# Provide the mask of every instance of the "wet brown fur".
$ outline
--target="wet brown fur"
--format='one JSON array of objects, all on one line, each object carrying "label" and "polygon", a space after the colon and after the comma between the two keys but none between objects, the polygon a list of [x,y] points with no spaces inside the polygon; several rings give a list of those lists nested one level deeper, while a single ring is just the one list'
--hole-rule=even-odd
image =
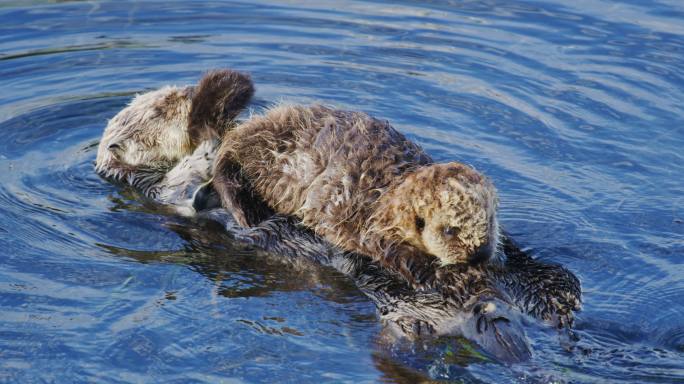
[{"label": "wet brown fur", "polygon": [[[353,279],[361,290],[377,305],[382,318],[399,326],[407,335],[450,334],[460,322],[466,321],[459,332],[485,346],[488,340],[500,340],[500,330],[506,335],[525,335],[522,330],[501,329],[497,325],[503,324],[516,317],[514,311],[503,315],[498,311],[489,314],[477,309],[484,304],[499,300],[517,305],[525,312],[547,320],[557,318],[559,326],[572,324],[573,311],[579,308],[581,293],[579,282],[574,275],[561,266],[543,264],[522,253],[511,241],[503,237],[502,252],[507,255],[505,264],[468,267],[459,266],[450,270],[451,276],[440,281],[449,286],[450,294],[442,296],[433,292],[419,292],[409,289],[401,279],[360,254],[345,252],[333,247],[291,218],[279,216],[269,216],[255,227],[242,230],[231,224],[230,213],[212,209],[203,213],[232,233],[231,237],[262,248],[285,259],[306,260],[333,266]],[[215,148],[205,146],[206,140],[189,156],[184,156],[170,172],[144,161],[157,161],[155,156],[145,157],[141,163],[126,166],[128,171],[136,173],[138,181],[144,172],[149,180],[157,180],[162,190],[170,190],[166,198],[155,197],[161,203],[188,206],[186,191],[196,191],[211,175],[199,171],[210,170]],[[150,110],[160,106],[183,105],[184,97],[176,98],[178,102],[173,104],[163,92],[150,94],[155,97],[150,104]],[[198,231],[194,224],[185,228],[192,232],[194,238],[207,236],[211,245],[219,244],[219,248],[224,251],[224,244],[217,243],[206,228]],[[517,349],[505,339],[494,351],[502,351],[504,355],[526,351]],[[156,133],[158,128],[147,126],[158,124],[153,118],[137,122],[142,132]],[[174,108],[162,109],[146,116],[153,116],[165,110],[166,123],[172,124],[177,116],[170,112]],[[462,177],[473,178],[470,182],[480,182],[478,174],[465,172]],[[415,254],[407,254],[403,261],[418,263]],[[401,191],[399,198],[405,193],[416,195],[416,191]],[[102,142],[106,142],[111,132],[105,132]],[[250,191],[245,191],[242,199],[248,200]],[[139,114],[145,112],[140,105],[136,105]],[[421,268],[407,264],[415,272]],[[401,256],[401,252],[395,252],[393,257]],[[152,138],[140,138],[152,142]],[[222,107],[221,103],[210,103]],[[122,113],[119,117],[130,116]],[[440,178],[444,175],[431,175]],[[259,203],[252,199],[252,204]]]},{"label": "wet brown fur", "polygon": [[[433,285],[439,264],[465,263],[478,246],[496,242],[498,237],[495,214],[496,202],[495,190],[488,180],[471,168],[459,163],[435,164],[424,151],[390,126],[388,122],[373,118],[363,113],[338,110],[316,105],[312,106],[277,106],[261,116],[255,117],[227,132],[217,155],[213,183],[224,205],[242,226],[253,225],[263,218],[249,217],[252,206],[245,208],[237,197],[248,190],[262,198],[269,207],[279,213],[297,216],[307,226],[334,244],[346,250],[366,254],[393,270],[397,270],[415,286]],[[459,225],[460,232],[448,241],[425,236],[428,227],[432,234],[441,231],[444,223]],[[425,231],[417,228],[417,219],[424,219]]]},{"label": "wet brown fur", "polygon": [[189,136],[196,146],[199,142],[211,139],[221,139],[223,133],[250,101],[254,93],[254,87],[249,75],[231,70],[216,70],[208,73],[201,79],[192,97],[191,106],[188,121]]}]

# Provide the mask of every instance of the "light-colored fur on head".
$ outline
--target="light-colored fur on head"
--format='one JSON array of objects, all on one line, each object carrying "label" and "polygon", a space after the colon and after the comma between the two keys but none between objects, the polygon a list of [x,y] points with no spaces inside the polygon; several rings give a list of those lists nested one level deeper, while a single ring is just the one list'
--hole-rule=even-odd
[{"label": "light-colored fur on head", "polygon": [[192,152],[191,140],[188,131],[188,116],[190,111],[192,87],[182,87],[166,86],[161,89],[138,95],[132,100],[130,104],[109,121],[99,145],[95,169],[106,176],[115,178],[122,170],[119,164],[132,168],[141,166],[162,168],[172,165],[182,157]]},{"label": "light-colored fur on head", "polygon": [[[192,154],[201,143],[217,141],[251,99],[254,91],[250,76],[230,69],[211,71],[205,74],[196,86],[177,87],[169,86],[136,96],[130,104],[109,121],[99,144],[95,167],[97,172],[104,177],[132,185],[149,197],[156,197],[155,192],[164,188],[162,181],[165,174],[183,158]],[[194,166],[190,168],[202,168]]]},{"label": "light-colored fur on head", "polygon": [[194,144],[197,140],[190,131],[189,124],[193,87],[183,87],[167,86],[160,89],[136,96],[127,107],[110,120],[99,146],[96,164],[96,170],[103,175],[135,186],[145,195],[155,199],[159,202],[176,208],[176,212],[185,215],[190,215],[194,213],[192,206],[194,196],[201,186],[211,178],[211,173],[217,140],[204,140],[198,146]]},{"label": "light-colored fur on head", "polygon": [[497,249],[499,233],[496,211],[498,201],[495,189],[488,179],[473,169],[460,163],[453,162],[444,164],[434,164],[421,167],[407,175],[403,180],[388,188],[375,205],[376,214],[369,218],[369,229],[382,232],[383,236],[395,242],[406,242],[423,251],[437,257],[443,265],[473,262],[484,262],[493,258]]}]

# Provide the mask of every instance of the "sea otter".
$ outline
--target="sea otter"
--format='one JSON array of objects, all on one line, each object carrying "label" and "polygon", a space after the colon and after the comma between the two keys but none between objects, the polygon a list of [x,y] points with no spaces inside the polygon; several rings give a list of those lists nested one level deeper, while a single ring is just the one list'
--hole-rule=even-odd
[{"label": "sea otter", "polygon": [[[470,167],[456,162],[437,164],[416,144],[406,138],[388,123],[360,112],[343,111],[322,106],[285,106],[278,106],[227,131],[217,154],[213,185],[220,195],[223,205],[232,212],[238,223],[245,226],[255,224],[250,213],[257,205],[252,201],[245,205],[239,197],[248,191],[264,200],[268,207],[281,214],[296,216],[316,233],[342,249],[368,255],[385,266],[400,273],[416,287],[432,286],[443,270],[434,268],[438,265],[475,264],[490,260],[495,253],[499,237],[496,215],[497,199],[495,189],[488,179]],[[450,282],[443,281],[438,288],[449,289]]]},{"label": "sea otter", "polygon": [[[542,263],[533,259],[523,252],[505,235],[501,235],[500,251],[504,258],[502,263],[469,266],[459,271],[452,270],[454,285],[449,295],[431,291],[417,291],[408,286],[404,280],[363,255],[345,251],[333,246],[303,226],[295,218],[278,215],[270,216],[251,228],[242,228],[236,225],[230,212],[220,209],[220,201],[214,201],[210,183],[205,186],[201,204],[187,197],[186,191],[195,191],[212,176],[205,171],[211,169],[215,148],[206,141],[187,156],[185,148],[168,157],[180,159],[172,169],[154,166],[156,157],[148,156],[149,161],[127,166],[127,172],[157,172],[155,187],[170,192],[165,195],[147,195],[158,201],[191,211],[193,206],[203,205],[205,209],[193,217],[204,218],[217,222],[239,243],[250,244],[284,260],[304,260],[330,266],[349,276],[377,307],[381,319],[390,327],[409,337],[429,335],[462,335],[475,341],[500,359],[506,361],[526,359],[530,352],[525,343],[524,332],[517,320],[520,311],[550,322],[559,327],[570,328],[573,322],[573,312],[579,309],[581,302],[581,291],[579,281],[570,271],[559,265]],[[116,129],[151,133],[156,131],[150,125],[160,126],[156,114],[149,111],[135,99],[128,108],[140,110],[143,117],[134,121],[138,126],[109,124],[103,142],[110,136],[119,136]],[[233,92],[233,88],[214,87],[214,99],[206,98],[205,113],[221,117],[225,109],[233,109],[218,100],[230,100],[222,94]],[[180,233],[195,239],[210,235],[209,231],[201,228],[194,222],[173,228]],[[145,101],[148,109],[164,101],[165,92],[152,92],[159,99]],[[160,153],[159,149],[153,147],[163,142],[141,137],[140,139],[151,144],[153,153]],[[226,77],[210,74],[204,78],[221,83]],[[187,119],[183,130],[190,132],[202,132],[190,129],[191,120]],[[97,171],[106,174],[106,164]],[[118,162],[109,162],[109,166],[119,166]],[[211,238],[206,243],[215,244]]]},{"label": "sea otter", "polygon": [[[205,163],[187,156],[195,152],[195,156],[214,156],[214,146],[227,128],[250,101],[255,89],[249,75],[230,70],[218,70],[207,73],[196,86],[175,87],[169,86],[136,96],[130,104],[109,121],[98,147],[95,170],[104,177],[136,187],[145,195],[163,201],[178,198],[167,195],[182,193],[173,186],[177,183],[188,183],[189,172],[180,170],[168,172],[175,166],[185,169],[201,163],[193,172],[194,177],[204,179],[210,170]],[[183,156],[185,164],[178,164]],[[175,180],[182,174],[183,181]]]}]

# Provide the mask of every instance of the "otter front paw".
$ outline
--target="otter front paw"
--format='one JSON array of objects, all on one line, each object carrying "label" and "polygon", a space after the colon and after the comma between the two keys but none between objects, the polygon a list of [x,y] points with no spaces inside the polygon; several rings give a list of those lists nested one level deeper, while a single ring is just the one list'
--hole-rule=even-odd
[{"label": "otter front paw", "polygon": [[454,265],[440,266],[435,272],[434,280],[430,282],[431,287],[443,294],[448,299],[457,303],[462,304],[474,297],[493,292],[493,286],[489,285],[489,280],[482,269],[470,267],[466,265]]},{"label": "otter front paw", "polygon": [[546,308],[541,312],[541,317],[545,320],[550,322],[560,329],[563,328],[572,328],[574,324],[574,311],[579,311],[581,308],[581,299],[570,292],[558,292],[551,295],[547,298]]},{"label": "otter front paw", "polygon": [[581,286],[578,278],[571,272],[562,266],[555,264],[548,264],[532,258],[517,247],[510,238],[504,237],[502,242],[507,258],[503,269],[492,268],[492,271],[496,279],[508,289],[521,309],[528,314],[552,323],[559,328],[572,328],[574,320],[574,312],[581,310]]},{"label": "otter front paw", "polygon": [[556,266],[550,266],[549,270],[545,271],[544,278],[534,282],[526,290],[524,299],[522,304],[524,310],[528,313],[536,317],[550,322],[555,326],[559,328],[571,328],[574,323],[574,312],[581,310],[581,294],[579,282],[576,277],[563,268]]},{"label": "otter front paw", "polygon": [[199,144],[192,154],[188,156],[183,160],[184,166],[184,171],[186,178],[188,174],[192,177],[202,180],[208,180],[211,178],[212,170],[218,142],[214,140],[206,140]]}]

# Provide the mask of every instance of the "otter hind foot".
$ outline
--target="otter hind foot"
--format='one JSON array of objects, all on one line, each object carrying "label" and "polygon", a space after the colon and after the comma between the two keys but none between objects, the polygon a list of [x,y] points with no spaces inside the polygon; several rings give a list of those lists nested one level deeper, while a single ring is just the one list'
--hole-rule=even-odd
[{"label": "otter hind foot", "polygon": [[464,336],[480,345],[484,350],[493,355],[499,360],[508,363],[513,363],[525,361],[531,359],[531,349],[522,326],[521,313],[499,299],[482,299],[471,308],[471,315],[464,328]]},{"label": "otter hind foot", "polygon": [[190,136],[194,139],[203,140],[220,138],[229,125],[248,105],[254,93],[254,86],[248,74],[228,69],[212,70],[205,74],[192,92],[192,108],[188,117],[188,129]]}]

